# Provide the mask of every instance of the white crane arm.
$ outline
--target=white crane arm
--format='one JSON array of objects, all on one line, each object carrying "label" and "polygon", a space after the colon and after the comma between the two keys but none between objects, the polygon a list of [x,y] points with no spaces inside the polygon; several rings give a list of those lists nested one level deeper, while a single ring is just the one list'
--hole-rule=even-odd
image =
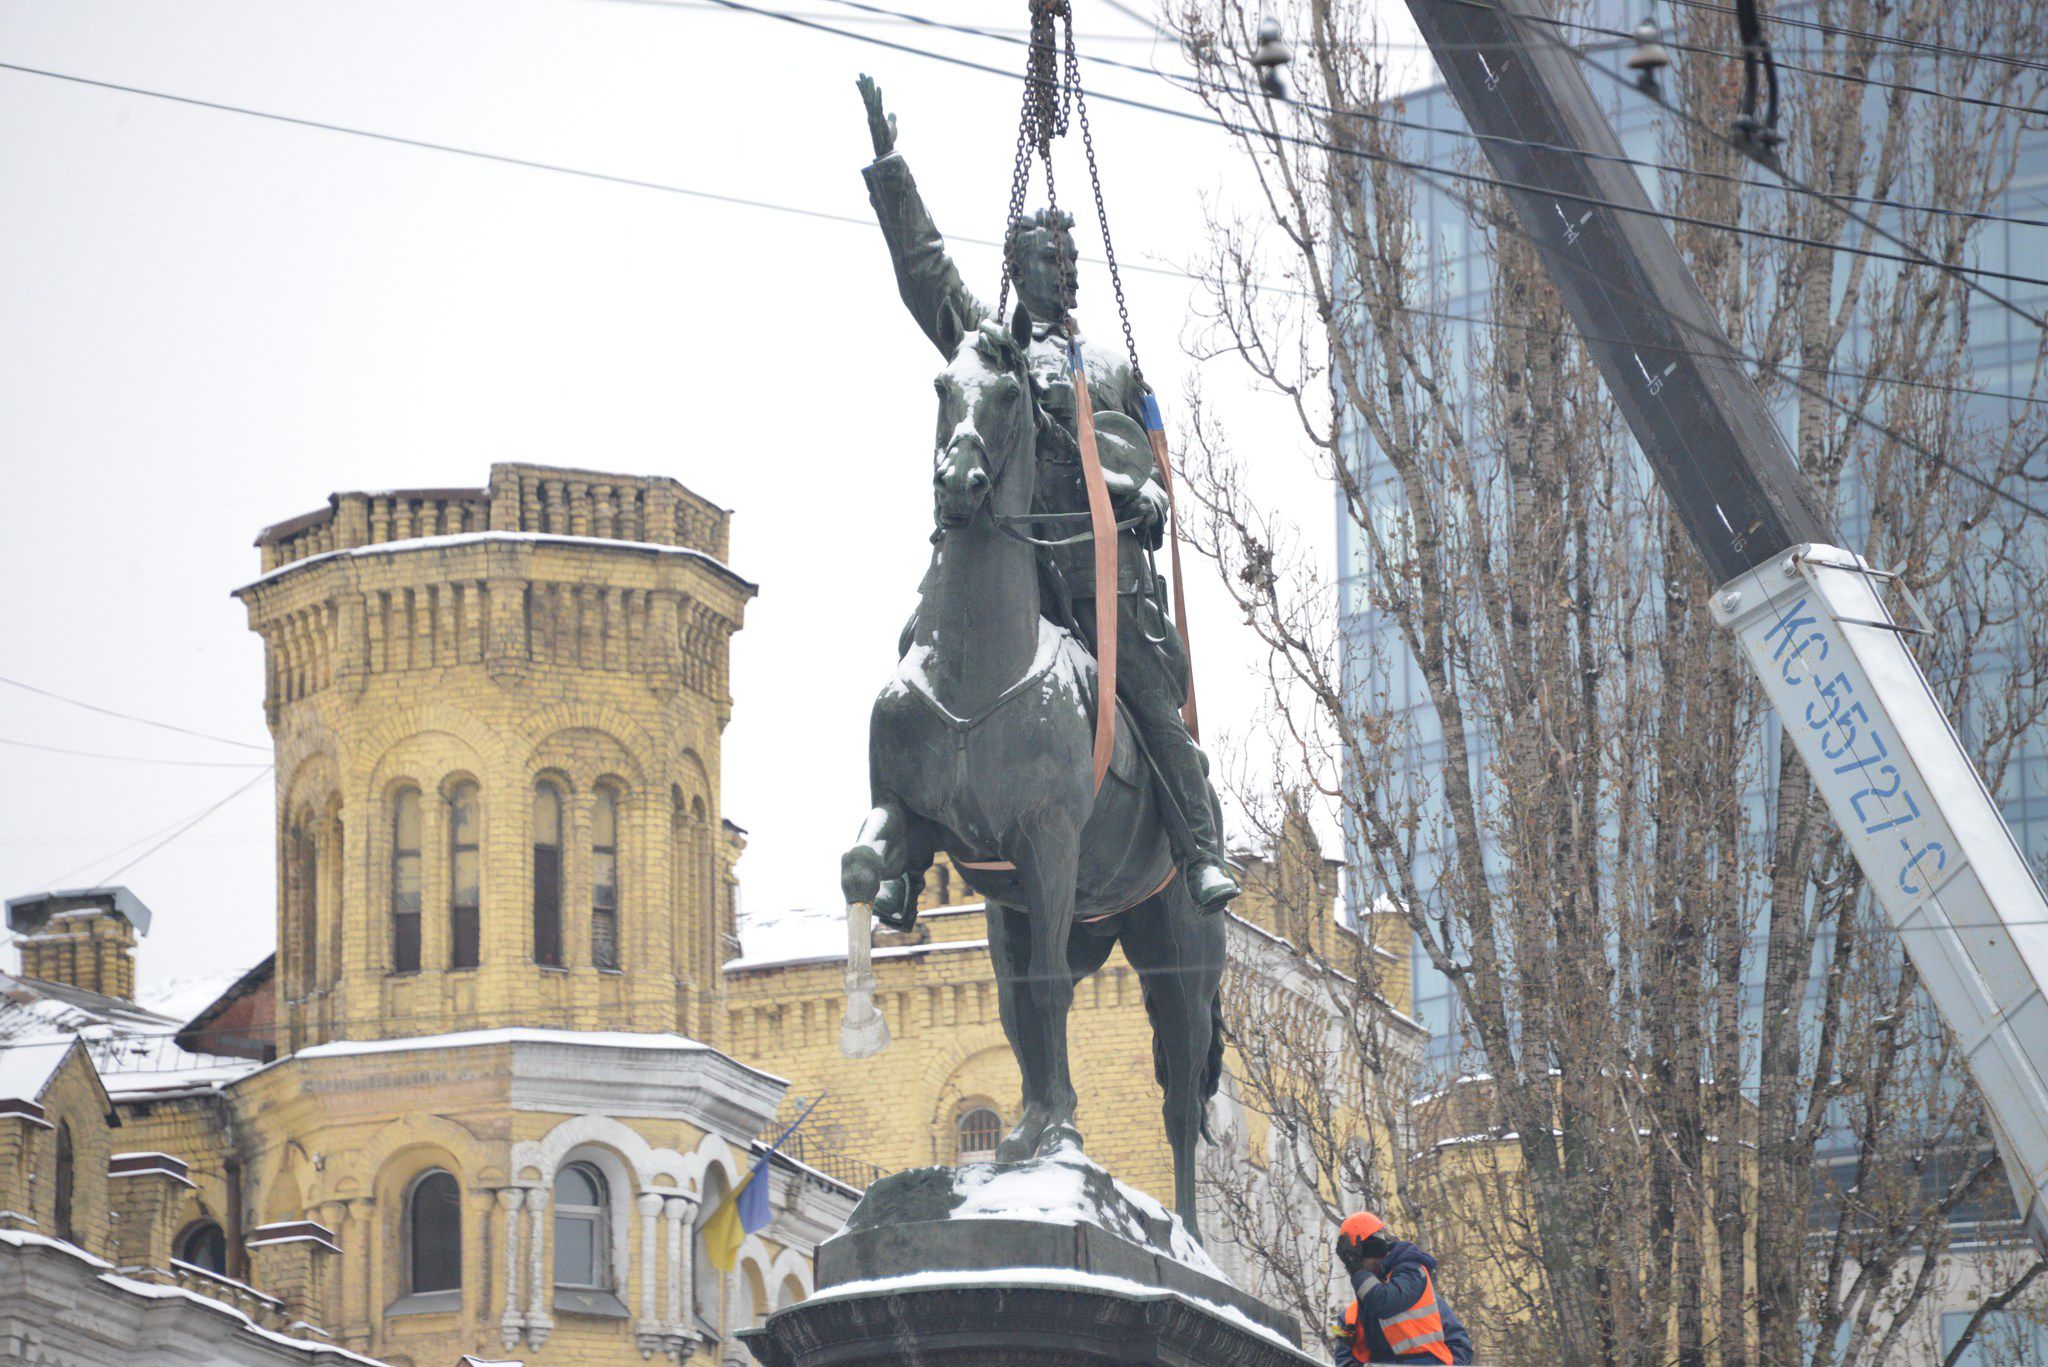
[{"label": "white crane arm", "polygon": [[1886,606],[1879,585],[1888,578],[1842,548],[1806,543],[1731,580],[1713,596],[1714,618],[1734,632],[1889,921],[1900,937],[1932,1002],[1956,1035],[1991,1116],[1996,1142],[2026,1226],[2040,1245],[2048,1248],[2048,1213],[2040,1200],[2048,1159],[2048,901]]}]

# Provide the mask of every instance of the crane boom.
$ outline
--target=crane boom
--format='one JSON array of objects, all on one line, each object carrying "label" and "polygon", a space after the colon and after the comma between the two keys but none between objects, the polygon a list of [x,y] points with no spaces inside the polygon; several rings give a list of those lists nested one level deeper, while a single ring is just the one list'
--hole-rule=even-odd
[{"label": "crane boom", "polygon": [[2048,1251],[2048,997],[2048,903],[1986,786],[1930,688],[1880,590],[1890,577],[1838,546],[1768,407],[1712,313],[1593,97],[1577,56],[1549,32],[1543,0],[1407,0],[1449,88],[1484,149],[1673,509],[1722,587],[1713,594],[1714,619],[1734,633],[1939,1012],[1957,1037],[1986,1104],[2000,1155],[2029,1233]]}]

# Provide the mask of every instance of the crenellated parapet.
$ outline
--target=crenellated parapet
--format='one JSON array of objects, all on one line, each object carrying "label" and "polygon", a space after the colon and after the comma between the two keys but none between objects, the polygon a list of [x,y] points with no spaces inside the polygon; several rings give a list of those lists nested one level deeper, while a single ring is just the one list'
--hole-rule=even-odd
[{"label": "crenellated parapet", "polygon": [[673,480],[524,464],[493,465],[489,484],[483,489],[424,489],[335,493],[325,507],[265,528],[257,537],[264,573],[309,558],[389,543],[493,531],[625,541],[686,548],[722,561],[729,552],[729,513]]}]

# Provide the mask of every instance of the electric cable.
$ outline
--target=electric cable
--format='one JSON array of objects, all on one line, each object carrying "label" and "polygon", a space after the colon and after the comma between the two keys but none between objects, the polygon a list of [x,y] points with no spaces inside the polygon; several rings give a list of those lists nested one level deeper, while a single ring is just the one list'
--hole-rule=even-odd
[{"label": "electric cable", "polygon": [[43,881],[42,886],[53,890],[86,870],[107,862],[148,841],[163,836],[157,843],[113,872],[95,880],[96,885],[104,885],[171,843],[188,830],[252,787],[274,768],[266,764],[260,771],[222,798],[189,818],[181,818],[110,852],[77,865],[63,873]]},{"label": "electric cable", "polygon": [[233,800],[254,787],[271,773],[272,766],[266,765],[263,769],[234,790],[188,820],[162,839],[97,881],[104,884],[122,876],[175,841]]},{"label": "electric cable", "polygon": [[40,696],[114,718],[237,747],[269,753],[272,747],[214,735],[180,726],[116,711],[35,686],[12,678],[0,677],[0,683]]},{"label": "electric cable", "polygon": [[[2037,316],[2006,296],[1983,286],[1974,273],[1953,263],[1939,261],[1865,214],[1845,208],[1844,215],[1886,240],[1909,250],[1926,267],[1940,270],[2035,327],[2048,330],[2048,319]],[[1580,61],[1655,103],[1658,107],[1704,135],[1749,156],[1749,150],[1737,140],[1668,101],[1659,91],[1645,89],[1600,63],[1590,61],[1581,50],[1551,34],[1551,42],[1573,54]],[[1824,199],[1830,198],[1808,186],[1775,160],[1752,157],[1788,186]],[[1480,0],[1456,0],[1460,3],[1476,3]]]},{"label": "electric cable", "polygon": [[[1745,236],[1886,260],[1902,265],[1923,266],[1923,261],[1856,245],[1823,243],[1819,240],[1642,206],[1618,204],[1596,197],[1534,186],[1480,173],[1447,168],[1431,168],[1404,158],[1366,149],[1339,148],[1322,140],[1233,122],[1213,112],[1198,113],[1118,94],[1083,88],[1086,97],[1187,122],[1213,124],[1235,133],[1256,132],[1259,136],[1311,148],[1388,164],[1412,171],[1425,171],[1504,189],[1519,190],[1611,210]],[[838,37],[1013,80],[1023,79],[1018,73],[975,60],[899,42],[871,34],[856,33],[739,0],[707,0],[713,4]],[[2048,288],[2048,278],[1977,267],[1959,267],[1974,274]],[[1492,9],[1477,0],[1450,0]]]},{"label": "electric cable", "polygon": [[[1974,51],[1897,35],[1884,34],[1787,16],[1780,14],[1765,17],[1767,24],[1896,46],[1923,53],[2006,65],[2029,71],[2048,72],[2048,61],[2037,60],[2025,55]],[[1737,12],[1731,7],[1702,0],[1669,0],[1672,5],[1734,17]]]},{"label": "electric cable", "polygon": [[[1341,108],[1294,96],[1289,103],[1316,113],[1364,119],[1405,130],[1523,147],[1659,172],[1796,193],[1831,202],[1863,203],[1882,208],[2048,229],[2048,219],[2030,219],[2005,214],[1826,191],[1786,180],[1774,185],[1741,175],[1615,154],[1601,153],[1502,134],[1482,133],[1472,129],[1419,122],[1368,108]],[[887,8],[857,0],[831,0],[845,8],[874,15],[886,15],[909,24],[1028,47],[1028,39],[1012,37],[1004,33]],[[1196,76],[1177,75],[1116,58],[1085,54],[1083,59],[1095,65],[1160,78],[1198,96],[1203,89],[1238,95],[1238,88]],[[648,0],[657,6],[687,3],[693,8],[716,7],[715,0]],[[1492,45],[1458,44],[1462,48]]]},{"label": "electric cable", "polygon": [[208,761],[127,755],[71,749],[0,736],[0,745],[66,756],[123,762],[185,767],[248,769],[269,767],[261,762]]},{"label": "electric cable", "polygon": [[[1819,78],[1926,95],[1932,98],[2015,113],[2034,118],[2040,117],[2043,111],[1988,98],[1827,69],[1779,63],[1781,69]],[[1556,28],[1570,28],[1633,43],[1635,34],[1577,20],[1544,15],[1517,15],[1532,22]],[[1668,49],[1741,61],[1744,56],[1741,52],[1669,38],[1660,38]],[[1434,0],[1438,3],[1461,4],[1476,8],[1498,9],[1484,0]]]},{"label": "electric cable", "polygon": [[[1921,265],[1909,258],[1784,234],[1742,229],[1710,220],[1687,220],[1636,206],[1617,205],[1595,197],[1559,192],[1471,172],[1426,167],[1406,159],[1355,148],[1341,148],[1324,141],[1238,123],[1217,116],[1198,114],[1115,94],[1097,93],[1096,98],[1186,121],[1216,125],[1233,133],[1269,139],[1395,166],[1427,179],[1439,176],[1541,194],[1659,218],[1675,218],[1739,233],[1893,260],[1906,265]],[[247,109],[215,102],[1,62],[0,68],[228,112],[242,113],[286,123],[342,133],[358,133],[385,141],[540,169],[561,170],[571,174],[644,188],[675,189],[656,182],[586,171],[386,134],[368,133],[341,125]],[[1709,354],[1765,367],[1779,379],[1833,407],[1861,425],[1887,433],[1905,449],[1976,484],[2031,516],[2048,516],[2041,509],[1958,466],[1920,444],[1841,402],[1832,395],[1800,384],[1780,369],[1728,347],[1724,338],[1708,336]],[[1015,80],[1018,74],[982,63],[866,34],[855,33],[734,0],[708,0],[723,8],[757,15],[855,41]],[[1440,192],[1489,219],[1463,196],[1438,185]],[[696,197],[720,199],[762,206],[760,201],[747,201],[695,191],[679,191]],[[1517,224],[1501,223],[1504,229],[1528,236]],[[1450,0],[1490,8],[1474,0]],[[2023,281],[2031,277],[2008,276]]]},{"label": "electric cable", "polygon": [[[873,230],[873,218],[620,175],[320,121],[1,62],[0,68],[123,93],[423,150],[444,152],[472,159],[736,206]],[[1889,377],[1852,369],[1787,362],[1774,368],[1835,378],[1861,380],[2030,406],[2048,404],[2048,397],[1902,377]],[[1394,305],[1403,314],[1496,329],[1554,336],[1571,334],[1475,315],[1467,315],[1409,305]],[[1125,269],[1158,276],[1204,283],[1205,277],[1178,267],[1128,262]],[[996,238],[950,233],[947,240],[1001,251],[1002,243]],[[1289,287],[1261,286],[1274,292],[1306,297],[1306,292]],[[1702,357],[1721,354],[1676,347],[1676,353]],[[1588,334],[1590,340],[1623,341]],[[670,0],[650,0],[671,8]],[[266,752],[268,747],[246,745]]]},{"label": "electric cable", "polygon": [[[1220,115],[1209,118],[1128,97],[1096,92],[1082,92],[1096,98],[1189,121],[1215,123],[1242,136],[1253,136],[1400,167],[1428,181],[1441,176],[1593,204],[1613,210],[1669,218],[1673,216],[1584,196],[1468,172],[1426,166],[1400,158],[1356,148],[1341,148],[1327,142],[1249,125],[1236,124]],[[1780,380],[1830,406],[1860,425],[1886,434],[1906,450],[1962,478],[2032,517],[2048,518],[2047,511],[1946,459],[1917,441],[1835,398],[1832,394],[1800,384],[1797,380],[1780,375]],[[1015,78],[1015,74],[972,60],[935,52],[871,35],[849,33],[814,21],[800,20],[738,0],[710,0],[725,7],[950,64]],[[1439,192],[1467,206],[1468,211],[1536,244],[1536,239],[1518,224],[1491,213],[1464,196],[1438,184]],[[1701,339],[1728,360],[1767,364],[1736,349],[1723,337],[1708,335]],[[1872,249],[1836,246],[1809,239],[1803,244],[1866,255]],[[1755,235],[1775,240],[1793,240],[1787,235],[1755,231]],[[1497,8],[1480,0],[1449,0],[1488,9]],[[1891,258],[1889,253],[1871,253],[1917,266],[1910,258]],[[1698,219],[1699,226],[1731,226]],[[1676,319],[1672,320],[1686,331],[1698,330]],[[1616,287],[1618,282],[1601,280],[1602,287]],[[1578,263],[1558,258],[1581,271]]]}]

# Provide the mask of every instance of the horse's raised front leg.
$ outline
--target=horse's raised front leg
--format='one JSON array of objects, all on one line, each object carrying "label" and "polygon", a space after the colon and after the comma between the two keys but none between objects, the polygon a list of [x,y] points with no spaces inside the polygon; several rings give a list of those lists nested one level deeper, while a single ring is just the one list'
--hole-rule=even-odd
[{"label": "horse's raised front leg", "polygon": [[1071,1078],[1067,1033],[1068,1020],[1074,996],[1074,978],[1068,962],[1068,944],[1074,921],[1078,831],[1065,824],[1034,833],[1024,841],[1025,853],[1018,861],[1031,923],[1030,951],[1025,986],[1035,1006],[1035,1019],[1018,1049],[1020,1059],[1035,1051],[1037,1066],[1043,1070],[1043,1088],[1036,1111],[1028,1100],[1019,1132],[1035,1127],[1038,1136],[1032,1152],[1043,1155],[1070,1141],[1078,1149],[1081,1139],[1075,1120],[1077,1096]]},{"label": "horse's raised front leg", "polygon": [[908,858],[911,817],[894,796],[878,795],[874,806],[863,823],[855,845],[843,853],[841,869],[842,892],[848,904],[863,903],[871,906],[882,881],[901,876]]},{"label": "horse's raised front leg", "polygon": [[873,903],[882,881],[902,875],[908,856],[910,818],[899,802],[887,797],[879,799],[862,827],[858,842],[842,856],[842,891],[846,901],[849,932],[848,965],[844,980],[847,1002],[841,1037],[842,1053],[850,1057],[872,1057],[888,1047],[888,1025],[874,1004],[875,982],[871,962]]}]

